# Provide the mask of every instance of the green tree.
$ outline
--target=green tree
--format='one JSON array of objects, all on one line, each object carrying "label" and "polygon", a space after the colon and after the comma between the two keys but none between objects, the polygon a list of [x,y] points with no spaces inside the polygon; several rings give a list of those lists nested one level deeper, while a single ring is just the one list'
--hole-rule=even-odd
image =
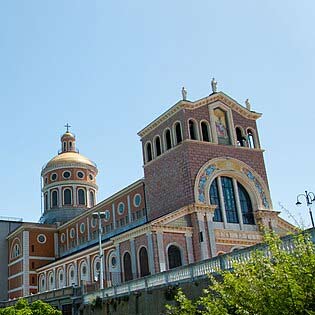
[{"label": "green tree", "polygon": [[315,315],[315,256],[314,245],[307,234],[301,234],[294,236],[293,247],[287,248],[275,234],[268,234],[265,239],[268,250],[255,252],[247,262],[233,264],[233,272],[225,271],[218,277],[210,275],[210,285],[196,301],[191,301],[180,289],[175,299],[176,306],[167,305],[168,314],[175,315],[183,314],[188,315],[196,314],[213,315],[275,315],[284,314],[297,315],[302,314]]},{"label": "green tree", "polygon": [[62,312],[52,307],[51,305],[40,300],[38,300],[30,304],[24,299],[21,299],[13,306],[2,308],[0,310],[0,315],[60,315],[63,313]]}]

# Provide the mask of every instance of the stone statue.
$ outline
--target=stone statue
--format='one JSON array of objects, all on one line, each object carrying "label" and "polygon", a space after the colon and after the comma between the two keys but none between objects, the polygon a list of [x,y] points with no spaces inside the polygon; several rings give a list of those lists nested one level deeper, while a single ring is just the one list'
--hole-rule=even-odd
[{"label": "stone statue", "polygon": [[245,104],[248,111],[249,110],[250,112],[251,108],[251,105],[248,98],[245,100]]},{"label": "stone statue", "polygon": [[217,80],[216,82],[215,78],[212,78],[211,82],[212,92],[212,93],[216,93],[217,91]]},{"label": "stone statue", "polygon": [[184,86],[183,88],[182,86],[182,91],[181,89],[182,95],[182,99],[185,100],[187,99],[187,91]]}]

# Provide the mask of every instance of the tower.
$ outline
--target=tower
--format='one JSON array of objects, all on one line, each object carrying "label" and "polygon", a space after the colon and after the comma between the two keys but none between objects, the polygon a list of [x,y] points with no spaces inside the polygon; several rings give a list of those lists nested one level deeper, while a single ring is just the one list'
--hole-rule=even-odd
[{"label": "tower", "polygon": [[61,137],[61,149],[57,156],[53,157],[43,168],[41,174],[43,181],[42,191],[44,202],[44,212],[39,222],[50,224],[58,222],[63,223],[70,220],[95,205],[98,188],[96,184],[96,176],[98,172],[96,164],[89,159],[80,154],[76,148],[76,139],[74,134],[69,131],[70,125],[66,124],[67,130]]}]

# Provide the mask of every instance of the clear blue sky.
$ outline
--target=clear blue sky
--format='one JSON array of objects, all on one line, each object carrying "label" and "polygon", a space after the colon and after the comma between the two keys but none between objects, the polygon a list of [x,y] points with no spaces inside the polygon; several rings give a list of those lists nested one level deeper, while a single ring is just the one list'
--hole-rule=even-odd
[{"label": "clear blue sky", "polygon": [[314,170],[314,151],[315,102],[312,98],[315,85],[315,1],[270,0],[258,1],[188,1],[184,0],[136,1],[96,1],[62,0],[46,1],[36,0],[20,1],[13,0],[0,2],[0,122],[1,150],[0,215],[22,217],[27,221],[37,221],[40,216],[40,169],[59,150],[59,138],[67,121],[76,135],[80,152],[95,161],[99,168],[99,201],[143,176],[141,148],[137,132],[180,99],[180,87],[186,86],[189,100],[196,100],[209,94],[211,76],[218,80],[218,88],[240,102],[250,97],[253,110],[264,113],[258,124],[262,147],[266,150],[265,158],[274,208],[279,209],[278,202],[282,202],[297,218],[301,212],[306,225],[311,224],[305,206],[298,211],[295,206],[296,195],[306,189],[315,191]]}]

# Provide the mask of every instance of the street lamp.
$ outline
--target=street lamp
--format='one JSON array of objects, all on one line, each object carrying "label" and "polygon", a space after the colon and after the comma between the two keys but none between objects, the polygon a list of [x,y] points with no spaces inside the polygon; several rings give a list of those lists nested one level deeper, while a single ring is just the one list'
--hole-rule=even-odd
[{"label": "street lamp", "polygon": [[313,203],[314,201],[315,203],[315,194],[312,192],[305,191],[305,193],[304,194],[300,194],[297,196],[297,200],[296,205],[298,206],[302,204],[299,200],[299,197],[304,196],[306,200],[306,203],[309,209],[309,213],[311,218],[312,226],[314,229],[314,222],[311,207]]},{"label": "street lamp", "polygon": [[92,214],[92,216],[94,219],[98,219],[98,229],[99,247],[100,266],[100,290],[104,289],[103,277],[104,273],[103,258],[102,244],[101,246],[102,238],[101,239],[102,231],[101,219],[105,218],[105,212],[96,212]]}]

